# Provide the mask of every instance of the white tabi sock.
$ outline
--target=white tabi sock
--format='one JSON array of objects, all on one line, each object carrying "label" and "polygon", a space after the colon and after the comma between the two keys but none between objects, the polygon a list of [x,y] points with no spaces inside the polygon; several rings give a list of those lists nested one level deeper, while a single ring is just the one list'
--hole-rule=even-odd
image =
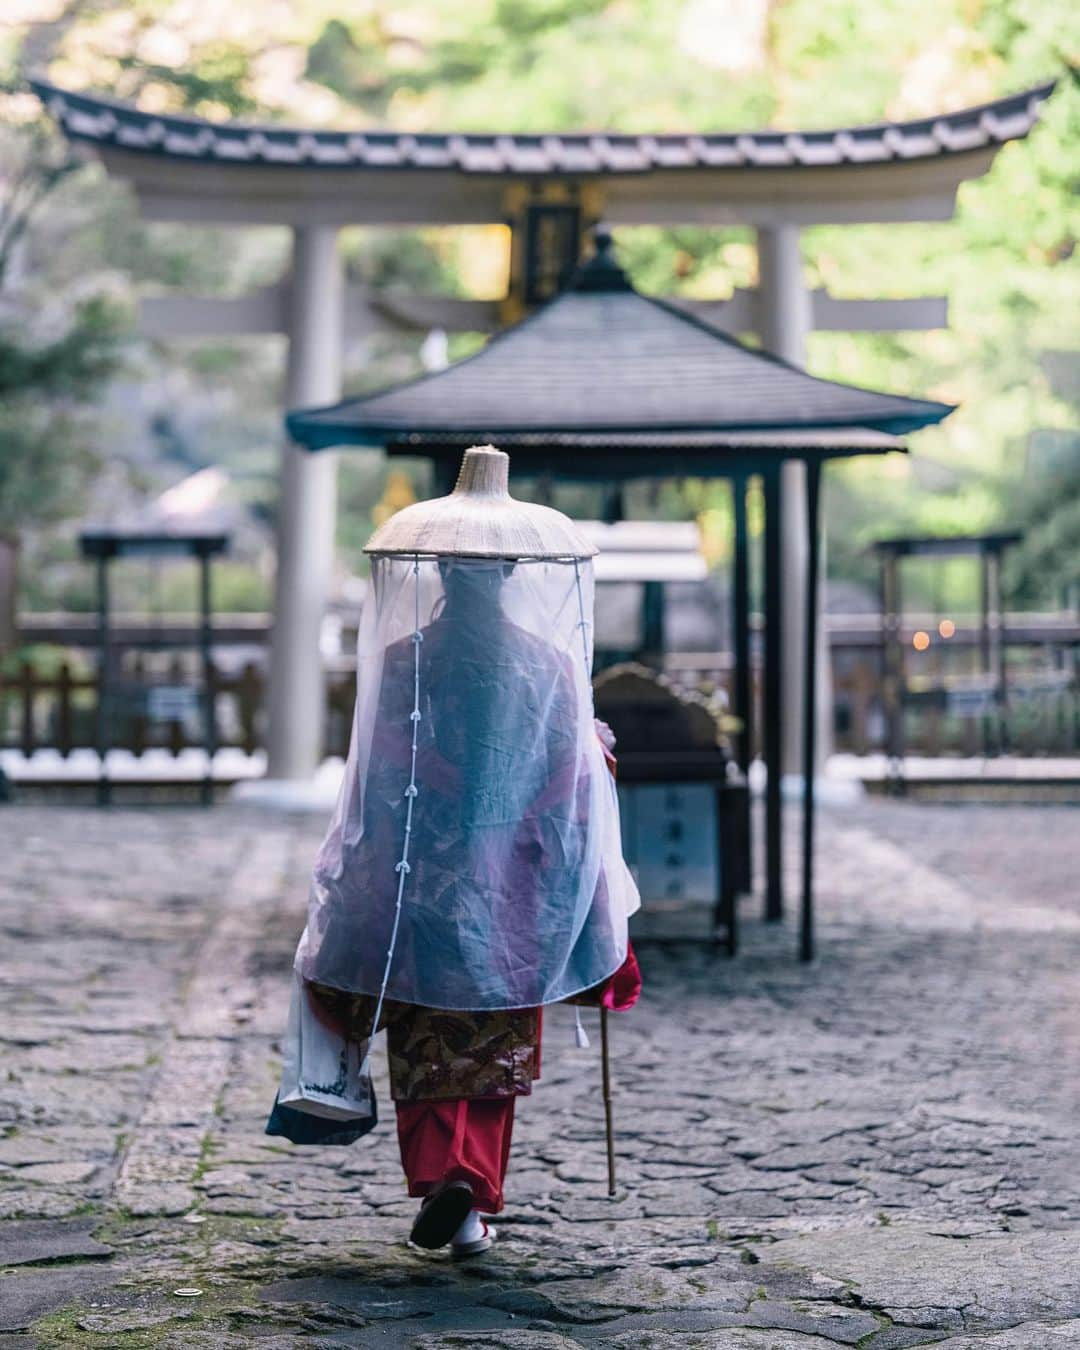
[{"label": "white tabi sock", "polygon": [[484,1237],[484,1221],[478,1211],[474,1209],[468,1215],[454,1235],[452,1242],[457,1245],[470,1243],[478,1241]]}]

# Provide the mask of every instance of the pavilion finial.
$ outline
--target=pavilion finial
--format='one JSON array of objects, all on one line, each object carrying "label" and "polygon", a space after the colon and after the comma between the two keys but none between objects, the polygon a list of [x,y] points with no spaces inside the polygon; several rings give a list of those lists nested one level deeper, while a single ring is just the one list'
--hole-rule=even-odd
[{"label": "pavilion finial", "polygon": [[570,288],[577,291],[602,292],[629,292],[633,288],[624,270],[620,267],[616,258],[613,236],[610,228],[601,221],[592,228],[593,253],[580,268]]}]

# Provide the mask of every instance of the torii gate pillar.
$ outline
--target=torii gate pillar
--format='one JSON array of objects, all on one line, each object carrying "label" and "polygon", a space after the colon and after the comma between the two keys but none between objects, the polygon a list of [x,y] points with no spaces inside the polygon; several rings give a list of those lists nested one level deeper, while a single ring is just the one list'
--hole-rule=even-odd
[{"label": "torii gate pillar", "polygon": [[[781,486],[782,572],[781,603],[783,659],[782,669],[784,713],[782,764],[784,774],[801,773],[802,719],[802,681],[804,658],[805,593],[808,552],[806,516],[806,468],[801,462],[783,465]],[[799,226],[786,223],[757,228],[759,281],[758,298],[758,328],[764,349],[801,368],[805,368],[807,337],[813,327],[812,298],[804,280]],[[819,709],[831,707],[831,693],[823,624],[819,626],[818,677]],[[817,741],[819,760],[828,754],[831,743],[831,728],[818,713]]]},{"label": "torii gate pillar", "polygon": [[[283,447],[277,515],[277,564],[274,621],[270,652],[267,746],[269,779],[304,780],[312,778],[324,754],[325,680],[319,637],[331,583],[334,556],[337,456],[332,451],[313,456],[289,444]],[[287,361],[285,403],[288,408],[334,403],[341,397],[344,314],[343,272],[336,227],[321,225],[295,227],[292,264],[287,303]]]}]

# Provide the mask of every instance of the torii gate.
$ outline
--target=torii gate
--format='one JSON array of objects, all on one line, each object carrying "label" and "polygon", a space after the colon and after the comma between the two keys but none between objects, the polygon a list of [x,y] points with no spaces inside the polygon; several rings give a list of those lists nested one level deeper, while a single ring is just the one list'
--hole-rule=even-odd
[{"label": "torii gate", "polygon": [[[339,398],[345,333],[404,327],[488,332],[552,295],[579,254],[585,230],[601,216],[609,225],[751,225],[757,234],[759,285],[728,300],[687,305],[729,332],[757,332],[765,349],[803,366],[810,330],[913,330],[946,326],[943,298],[839,300],[804,284],[799,231],[809,225],[948,220],[953,216],[958,185],[986,173],[1002,143],[1028,135],[1053,84],[940,117],[827,131],[644,135],[604,134],[500,135],[319,131],[162,116],[34,79],[31,85],[67,136],[91,145],[108,170],[132,183],[145,219],[199,224],[285,225],[293,229],[292,271],[275,286],[235,299],[176,296],[146,299],[140,309],[144,330],[160,336],[284,333],[288,341],[286,404],[291,407],[327,404]],[[324,697],[318,633],[330,582],[336,507],[336,460],[283,448],[275,612],[270,664],[269,777],[310,779],[321,756]],[[509,222],[512,232],[510,289],[502,303],[428,296],[383,298],[345,283],[336,237],[344,225],[442,226]],[[798,597],[804,585],[806,545],[800,465],[790,465],[784,483],[785,592]],[[784,632],[792,711],[800,705],[803,605],[785,605]],[[785,766],[797,767],[800,718],[789,718]]]}]

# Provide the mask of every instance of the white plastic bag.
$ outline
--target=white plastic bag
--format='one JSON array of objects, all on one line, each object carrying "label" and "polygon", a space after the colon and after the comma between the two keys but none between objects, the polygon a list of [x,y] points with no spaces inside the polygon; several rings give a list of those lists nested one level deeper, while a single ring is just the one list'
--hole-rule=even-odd
[{"label": "white plastic bag", "polygon": [[363,1046],[355,1040],[348,1039],[325,1022],[314,1008],[311,993],[294,971],[293,982],[283,1054],[283,1068],[278,1100],[282,1105],[323,1119],[353,1121],[370,1118],[375,1110],[370,1078],[362,1059]]}]

